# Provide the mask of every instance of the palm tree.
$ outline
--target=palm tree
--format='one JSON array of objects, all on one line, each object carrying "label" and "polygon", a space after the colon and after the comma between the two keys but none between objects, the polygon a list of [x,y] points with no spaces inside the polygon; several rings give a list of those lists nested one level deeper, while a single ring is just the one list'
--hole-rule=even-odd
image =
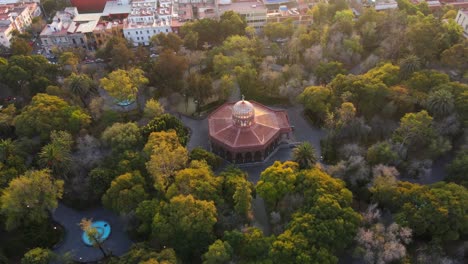
[{"label": "palm tree", "polygon": [[401,77],[404,79],[408,78],[412,73],[417,71],[420,70],[421,66],[421,60],[416,56],[411,54],[402,59],[399,64]]},{"label": "palm tree", "polygon": [[317,159],[314,147],[309,143],[307,142],[303,142],[294,148],[293,153],[293,161],[297,162],[299,165],[300,169],[308,169],[312,168],[317,161]]},{"label": "palm tree", "polygon": [[72,159],[70,149],[63,144],[55,142],[56,143],[50,143],[44,146],[39,154],[39,164],[44,167],[51,169],[54,174],[63,173],[68,172],[70,168]]},{"label": "palm tree", "polygon": [[439,90],[434,92],[430,93],[427,101],[427,109],[436,117],[443,117],[447,116],[453,112],[454,106],[454,100],[453,96],[449,91],[445,90]]},{"label": "palm tree", "polygon": [[87,106],[85,98],[92,92],[93,88],[93,80],[88,77],[87,75],[83,74],[78,74],[72,73],[70,76],[65,79],[65,85],[72,94],[78,96],[82,102],[83,106]]},{"label": "palm tree", "polygon": [[0,162],[4,162],[8,157],[16,152],[16,147],[14,142],[10,139],[5,139],[7,140],[2,139],[1,141],[0,139]]}]

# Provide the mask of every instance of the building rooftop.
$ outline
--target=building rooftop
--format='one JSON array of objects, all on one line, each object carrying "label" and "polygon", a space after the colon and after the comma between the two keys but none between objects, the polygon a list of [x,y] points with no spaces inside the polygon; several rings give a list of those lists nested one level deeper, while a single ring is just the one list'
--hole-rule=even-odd
[{"label": "building rooftop", "polygon": [[102,13],[88,13],[84,14],[79,14],[75,16],[73,20],[76,22],[81,22],[92,21],[96,20],[99,21],[99,20],[102,15]]},{"label": "building rooftop", "polygon": [[232,11],[240,13],[245,12],[250,12],[261,11],[266,10],[266,6],[261,2],[255,1],[252,1],[248,2],[238,2],[225,5],[219,5],[219,9],[220,13],[224,13],[224,12],[232,10]]},{"label": "building rooftop", "polygon": [[122,4],[116,1],[107,1],[105,5],[104,9],[102,13],[104,16],[108,16],[114,14],[129,14],[131,11],[131,6],[127,4]]},{"label": "building rooftop", "polygon": [[[263,149],[267,145],[273,141],[279,134],[291,131],[288,117],[286,112],[281,110],[275,110],[253,101],[242,107],[242,110],[251,110],[254,114],[253,123],[245,126],[236,124],[232,114],[236,117],[239,113],[233,113],[234,103],[226,103],[210,114],[208,120],[209,128],[209,132],[211,140],[232,150],[240,150],[244,149],[257,150]],[[240,105],[238,101],[237,107]]]}]

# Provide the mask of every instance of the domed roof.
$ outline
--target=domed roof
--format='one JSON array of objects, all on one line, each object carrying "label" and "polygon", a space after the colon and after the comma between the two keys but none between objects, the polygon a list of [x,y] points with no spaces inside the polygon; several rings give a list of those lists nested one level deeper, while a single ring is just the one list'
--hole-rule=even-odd
[{"label": "domed roof", "polygon": [[232,118],[235,125],[242,127],[246,127],[252,125],[254,120],[255,113],[254,106],[249,102],[244,100],[244,96],[241,101],[239,101],[233,105],[232,110]]},{"label": "domed roof", "polygon": [[250,116],[254,115],[254,106],[249,102],[243,99],[242,100],[233,105],[233,109],[232,112],[233,116],[244,118],[248,116]]}]

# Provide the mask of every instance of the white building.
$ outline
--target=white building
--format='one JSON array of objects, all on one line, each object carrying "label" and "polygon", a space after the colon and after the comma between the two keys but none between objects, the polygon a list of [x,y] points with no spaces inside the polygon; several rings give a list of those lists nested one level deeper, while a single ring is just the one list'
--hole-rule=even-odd
[{"label": "white building", "polygon": [[0,45],[7,47],[10,47],[10,41],[13,36],[12,35],[13,31],[16,30],[21,33],[25,32],[25,31],[32,23],[33,18],[41,15],[41,11],[39,7],[36,3],[28,3],[24,4],[12,4],[0,5]]},{"label": "white building", "polygon": [[54,17],[52,23],[48,24],[43,30],[40,35],[42,45],[49,53],[52,48],[64,49],[69,48],[82,48],[90,50],[95,49],[95,43],[93,35],[93,31],[98,23],[102,13],[80,14],[79,15],[76,7],[68,7],[63,11],[58,11]]},{"label": "white building", "polygon": [[149,45],[151,37],[160,33],[167,33],[172,32],[171,23],[173,16],[173,8],[172,1],[168,0],[133,0],[131,3],[131,11],[127,18],[126,24],[123,29],[123,33],[126,39],[134,43],[135,46],[140,45]]},{"label": "white building", "polygon": [[455,21],[463,28],[463,32],[465,37],[468,38],[468,10],[459,10],[456,17]]}]

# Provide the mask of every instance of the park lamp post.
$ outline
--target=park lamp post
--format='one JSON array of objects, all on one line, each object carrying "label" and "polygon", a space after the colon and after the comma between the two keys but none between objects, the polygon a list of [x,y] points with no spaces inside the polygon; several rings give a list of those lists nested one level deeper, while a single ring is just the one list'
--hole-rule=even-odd
[{"label": "park lamp post", "polygon": [[200,104],[199,100],[194,100],[194,102],[196,105],[196,112],[199,116],[200,115],[199,110],[199,104]]}]

